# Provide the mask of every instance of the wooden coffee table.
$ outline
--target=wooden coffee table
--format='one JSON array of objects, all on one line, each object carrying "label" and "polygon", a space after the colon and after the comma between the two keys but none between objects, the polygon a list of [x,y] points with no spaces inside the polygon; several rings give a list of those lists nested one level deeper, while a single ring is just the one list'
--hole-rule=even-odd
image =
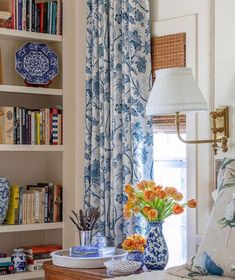
[{"label": "wooden coffee table", "polygon": [[[99,280],[111,278],[114,278],[114,276],[107,275],[107,272],[105,268],[97,269],[72,269],[64,268],[53,265],[51,261],[49,261],[44,263],[45,279],[46,280]],[[137,272],[138,274],[147,271],[147,269],[143,269],[143,270]]]},{"label": "wooden coffee table", "polygon": [[51,261],[44,263],[45,279],[48,280],[101,280],[107,278],[114,278],[112,277],[107,275],[106,269],[103,268],[99,269],[72,269],[64,268],[53,265]]}]

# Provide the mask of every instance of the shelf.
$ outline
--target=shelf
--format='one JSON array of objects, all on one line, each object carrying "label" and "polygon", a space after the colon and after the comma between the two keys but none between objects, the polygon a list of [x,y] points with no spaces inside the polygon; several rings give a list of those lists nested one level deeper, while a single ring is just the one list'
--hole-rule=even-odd
[{"label": "shelf", "polygon": [[4,85],[0,85],[0,92],[12,93],[21,94],[19,93],[26,94],[32,94],[43,95],[62,96],[62,89],[45,88],[39,87],[32,87],[20,86]]},{"label": "shelf", "polygon": [[63,227],[63,222],[59,222],[55,223],[49,223],[35,224],[17,225],[1,225],[0,228],[0,233],[20,232],[31,231],[45,230],[56,229],[62,229]]},{"label": "shelf", "polygon": [[0,276],[0,280],[19,280],[30,279],[43,278],[44,276],[44,271],[39,271],[35,272],[25,272],[17,273],[6,275],[4,275]]},{"label": "shelf", "polygon": [[0,144],[0,152],[3,151],[22,152],[20,151],[25,152],[63,152],[63,145],[14,145]]},{"label": "shelf", "polygon": [[59,35],[54,35],[42,33],[33,32],[17,30],[10,29],[0,28],[0,37],[8,39],[23,40],[45,41],[50,42],[62,42],[62,39],[63,37]]}]

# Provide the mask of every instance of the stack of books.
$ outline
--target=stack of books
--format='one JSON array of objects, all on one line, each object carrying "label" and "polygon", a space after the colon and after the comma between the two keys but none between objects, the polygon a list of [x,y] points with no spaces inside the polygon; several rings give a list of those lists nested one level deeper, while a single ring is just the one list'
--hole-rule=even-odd
[{"label": "stack of books", "polygon": [[[6,1],[6,0],[0,3],[0,25],[2,23],[2,27],[28,31],[35,32],[52,34],[57,35],[62,35],[62,0],[57,0],[45,2],[46,1],[28,0],[12,0]],[[4,17],[1,17],[1,12],[3,13]]]},{"label": "stack of books", "polygon": [[11,17],[11,13],[6,11],[0,11],[0,28],[6,28],[11,29],[12,27]]},{"label": "stack of books", "polygon": [[32,110],[21,107],[0,107],[0,144],[17,144],[40,145],[62,145],[63,141],[62,137],[63,133],[63,121],[62,110],[55,108],[38,109]]},{"label": "stack of books", "polygon": [[3,275],[10,274],[14,273],[14,268],[13,264],[11,260],[11,257],[3,256],[5,257],[0,257],[0,275]]},{"label": "stack of books", "polygon": [[59,250],[63,249],[62,248],[62,247],[58,245],[46,245],[44,246],[34,246],[24,247],[24,251],[27,257],[27,271],[33,272],[35,271],[39,271],[43,269],[43,263],[46,261],[51,260],[51,252]]},{"label": "stack of books", "polygon": [[11,225],[32,224],[39,223],[62,222],[62,186],[51,183],[39,183],[36,185],[30,185],[23,187],[15,185],[10,187],[10,201],[8,210],[5,222],[5,224]]}]

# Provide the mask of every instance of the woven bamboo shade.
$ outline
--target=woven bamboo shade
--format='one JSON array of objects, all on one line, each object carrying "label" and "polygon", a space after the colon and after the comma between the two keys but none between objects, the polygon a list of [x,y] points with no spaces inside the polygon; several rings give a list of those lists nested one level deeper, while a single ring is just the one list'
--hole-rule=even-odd
[{"label": "woven bamboo shade", "polygon": [[[170,35],[155,37],[152,38],[152,72],[153,80],[155,80],[155,71],[159,69],[165,68],[180,67],[186,67],[186,33],[179,33]],[[157,132],[172,133],[176,133],[175,120],[175,116],[169,115],[165,116],[155,116],[153,120],[154,122],[154,131]],[[184,133],[186,132],[186,116],[181,114],[181,132]]]}]

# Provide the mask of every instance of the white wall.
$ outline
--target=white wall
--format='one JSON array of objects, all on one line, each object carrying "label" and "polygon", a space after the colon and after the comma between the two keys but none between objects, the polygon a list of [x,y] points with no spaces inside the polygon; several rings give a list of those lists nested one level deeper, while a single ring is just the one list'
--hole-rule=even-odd
[{"label": "white wall", "polygon": [[[156,22],[189,16],[190,15],[195,15],[197,19],[196,26],[196,76],[199,86],[208,102],[210,110],[213,103],[212,89],[211,70],[212,61],[211,58],[211,23],[212,19],[211,14],[211,0],[150,0],[151,14],[151,21]],[[197,219],[196,234],[201,235],[205,228],[208,217],[210,213],[211,200],[210,193],[213,188],[212,183],[212,157],[211,150],[208,145],[199,145],[196,147],[197,151],[195,157],[196,166],[195,171],[195,182],[192,182],[192,186],[196,183],[196,194],[199,204],[197,211]],[[209,138],[209,129],[208,112],[201,114],[198,118],[198,126],[197,133],[199,138]]]},{"label": "white wall", "polygon": [[234,111],[235,104],[235,31],[234,33],[235,25],[235,18],[234,14],[235,8],[235,0],[214,0],[214,51],[215,62],[214,65],[214,73],[215,77],[214,81],[215,95],[215,105],[217,106],[230,105],[230,130],[229,149],[229,153],[226,154],[226,156],[235,156],[235,109]]}]

